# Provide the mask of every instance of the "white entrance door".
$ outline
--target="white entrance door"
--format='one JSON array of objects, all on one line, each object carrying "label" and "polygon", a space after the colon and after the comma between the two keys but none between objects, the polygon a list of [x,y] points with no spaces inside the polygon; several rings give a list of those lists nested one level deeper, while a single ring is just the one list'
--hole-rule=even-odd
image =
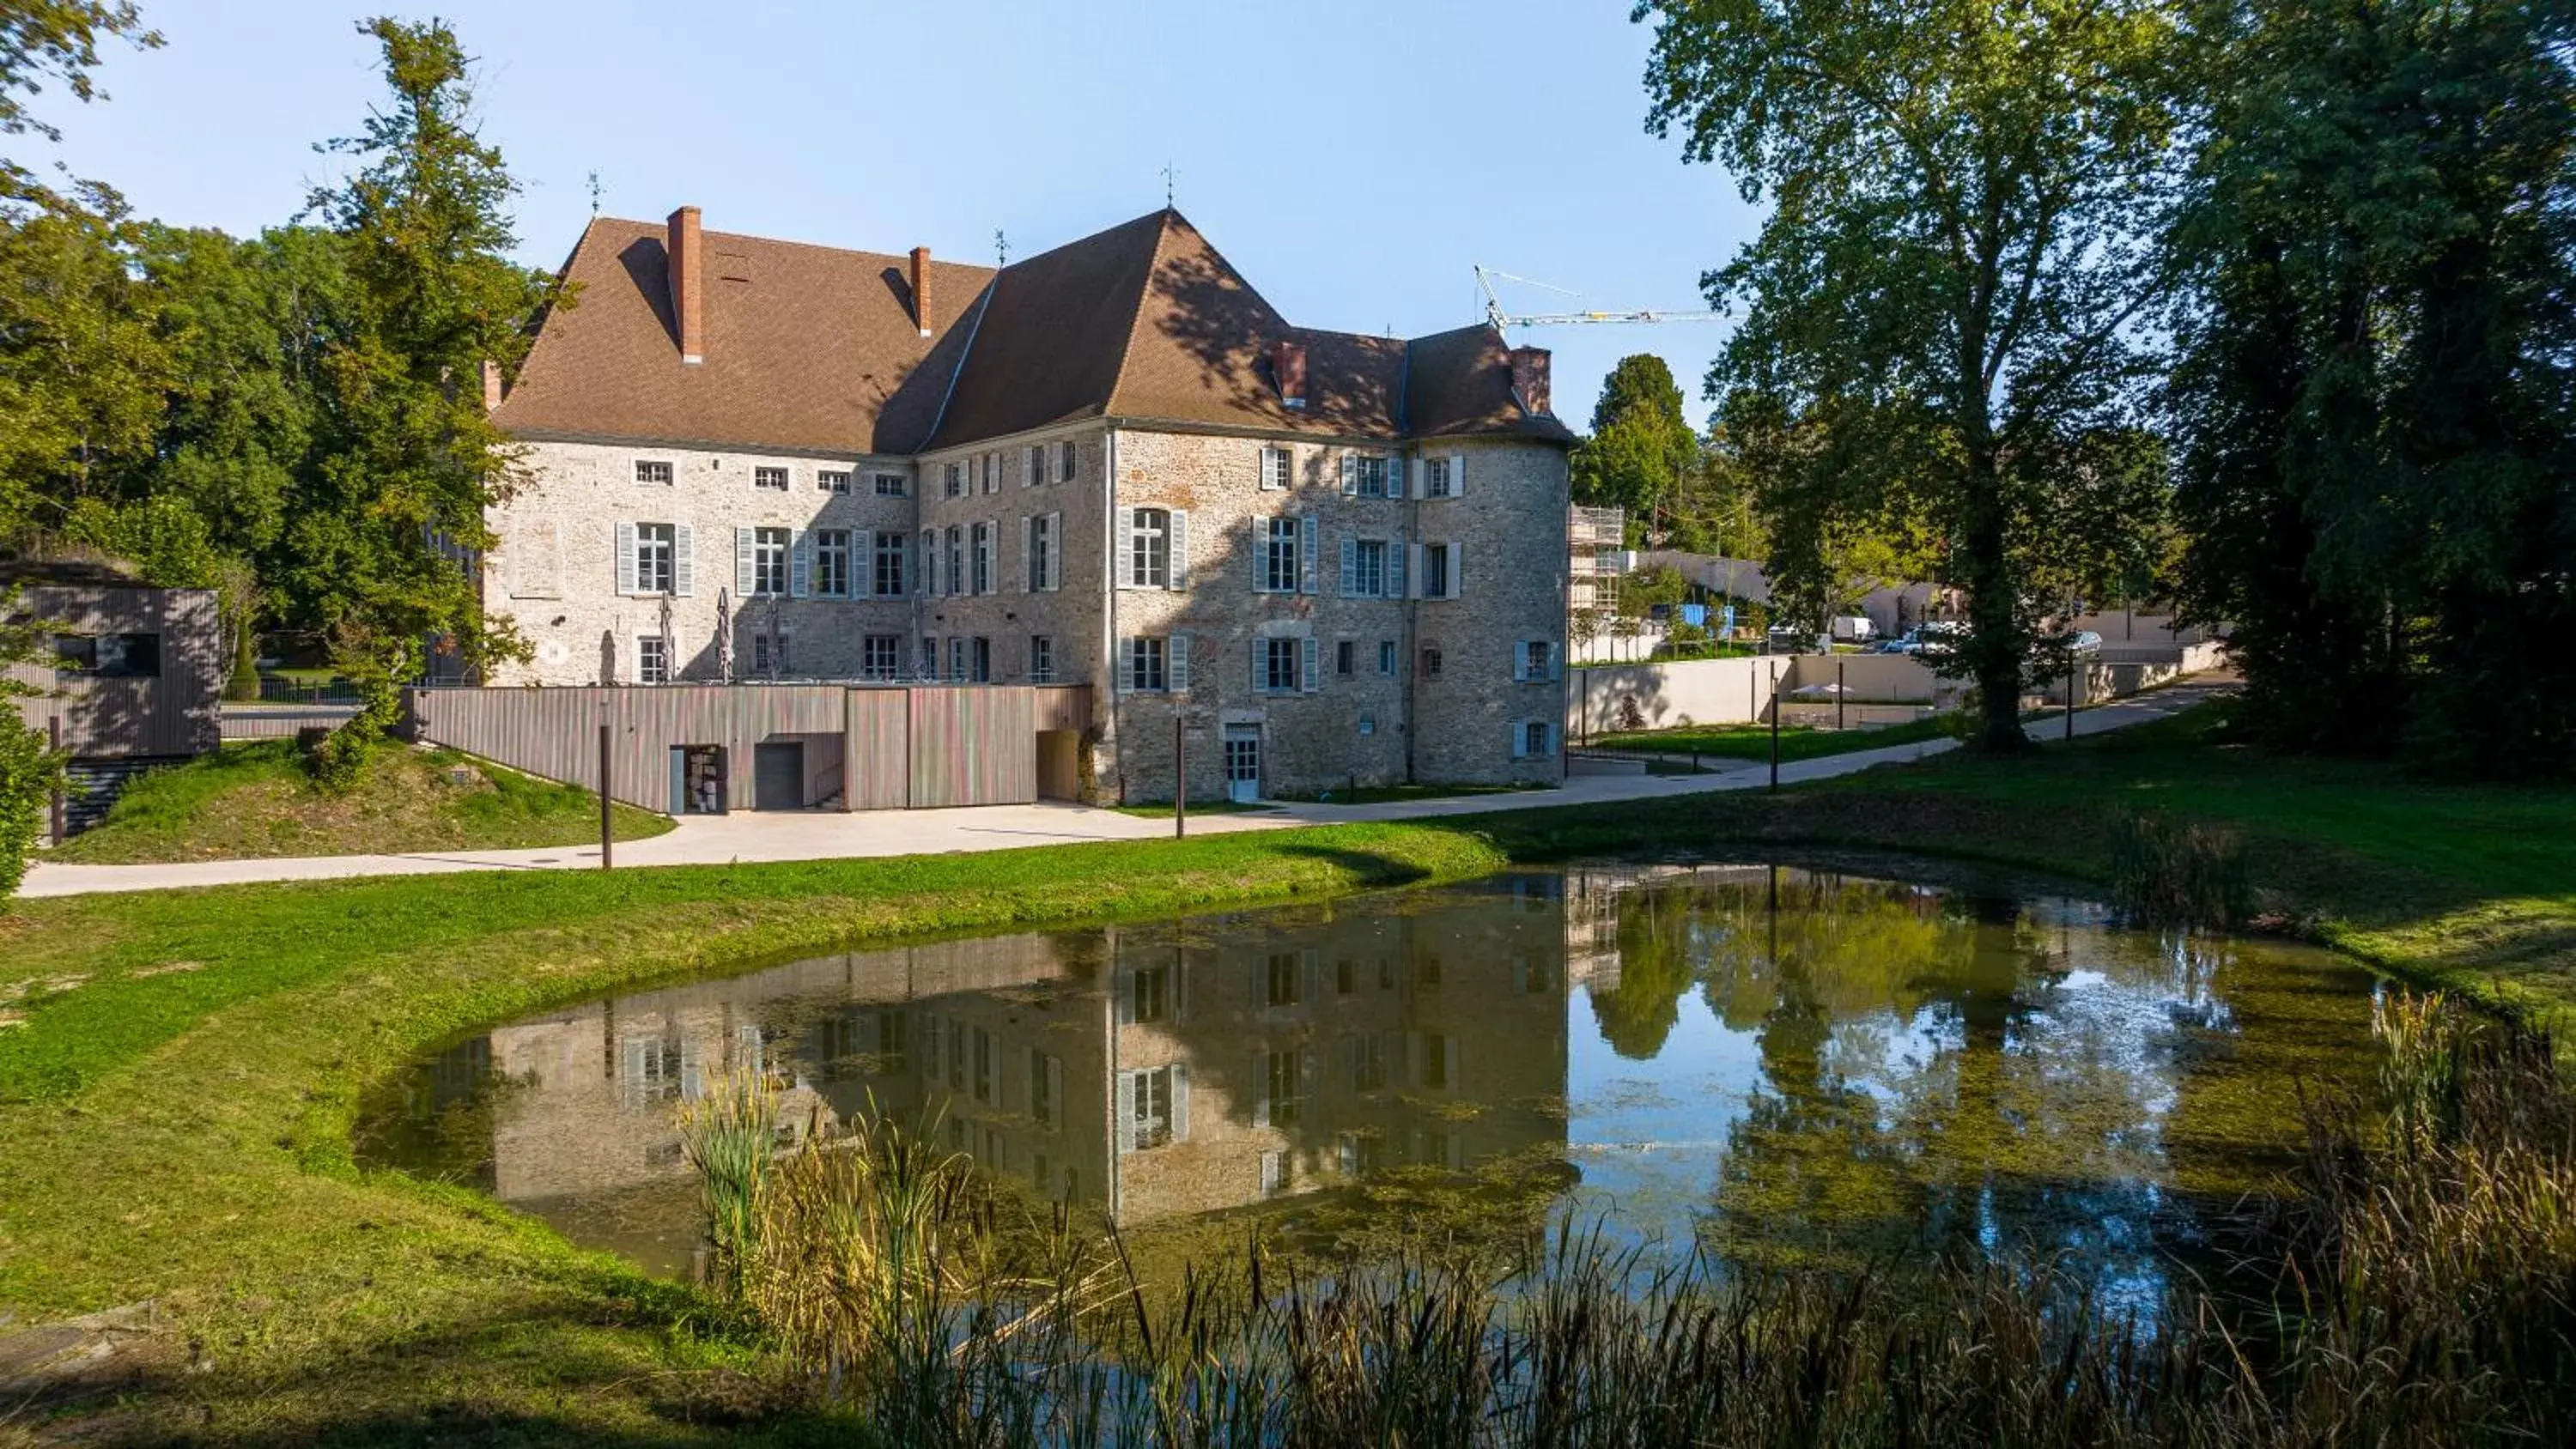
[{"label": "white entrance door", "polygon": [[1256,725],[1227,725],[1224,731],[1224,755],[1228,799],[1238,803],[1252,803],[1260,797],[1260,727]]}]

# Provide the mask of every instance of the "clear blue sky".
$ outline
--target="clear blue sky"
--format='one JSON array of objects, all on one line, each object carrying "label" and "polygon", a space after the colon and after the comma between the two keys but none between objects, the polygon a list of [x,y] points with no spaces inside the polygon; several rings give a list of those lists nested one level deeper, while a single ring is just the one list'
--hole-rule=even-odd
[{"label": "clear blue sky", "polygon": [[[604,212],[652,219],[696,203],[710,228],[891,252],[925,244],[941,255],[990,261],[997,228],[1021,257],[1159,207],[1169,162],[1180,206],[1284,314],[1302,325],[1415,336],[1475,318],[1472,265],[1480,263],[1582,292],[1507,289],[1512,310],[1701,305],[1696,282],[1758,224],[1722,170],[1681,164],[1678,145],[1644,132],[1646,30],[1628,23],[1629,0],[1312,0],[1296,5],[1150,0],[650,3],[558,0],[436,0],[404,16],[443,15],[476,57],[482,128],[526,187],[518,208],[522,261],[559,265],[591,207],[586,177],[599,174]],[[56,89],[34,99],[65,143],[13,137],[12,151],[118,185],[143,215],[245,233],[286,219],[333,166],[311,143],[352,132],[381,91],[375,49],[355,28],[388,0],[141,0],[168,47],[142,55],[113,47],[99,78],[112,99],[82,108]],[[1625,353],[1653,350],[1669,360],[1699,420],[1701,379],[1726,323],[1557,327],[1525,334],[1555,351],[1558,410],[1580,428],[1608,368]]]}]

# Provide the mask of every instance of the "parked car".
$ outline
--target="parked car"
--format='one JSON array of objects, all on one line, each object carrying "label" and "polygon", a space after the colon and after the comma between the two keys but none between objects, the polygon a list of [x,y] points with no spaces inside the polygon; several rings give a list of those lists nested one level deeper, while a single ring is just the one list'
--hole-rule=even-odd
[{"label": "parked car", "polygon": [[1911,630],[1900,640],[1898,652],[1919,656],[1928,653],[1938,654],[1951,650],[1964,640],[1968,632],[1967,624],[1954,621],[1927,621]]}]

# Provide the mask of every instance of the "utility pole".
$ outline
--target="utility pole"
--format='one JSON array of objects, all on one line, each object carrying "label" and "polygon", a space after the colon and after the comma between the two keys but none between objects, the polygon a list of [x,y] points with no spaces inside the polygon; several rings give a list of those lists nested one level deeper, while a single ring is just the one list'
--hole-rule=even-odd
[{"label": "utility pole", "polygon": [[1771,673],[1772,693],[1770,704],[1770,760],[1769,791],[1776,794],[1779,786],[1781,735],[1780,701],[1778,684],[1779,675],[1776,669]]}]

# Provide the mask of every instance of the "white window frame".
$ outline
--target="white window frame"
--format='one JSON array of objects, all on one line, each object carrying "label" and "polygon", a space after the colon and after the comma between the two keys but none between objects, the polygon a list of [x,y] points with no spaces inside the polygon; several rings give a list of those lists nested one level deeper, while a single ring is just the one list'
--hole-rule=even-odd
[{"label": "white window frame", "polygon": [[[867,535],[871,540],[869,552],[869,597],[887,598],[902,597],[907,591],[911,537],[906,533],[884,532]],[[892,560],[893,588],[881,587],[886,582],[881,566],[888,560]]]},{"label": "white window frame", "polygon": [[1285,491],[1293,487],[1294,469],[1294,450],[1284,445],[1266,445],[1260,450],[1259,473],[1259,486],[1262,491]]},{"label": "white window frame", "polygon": [[864,679],[886,681],[899,678],[902,670],[903,646],[902,636],[891,634],[870,634],[863,637],[861,674]]},{"label": "white window frame", "polygon": [[1299,692],[1299,641],[1295,636],[1271,635],[1256,639],[1258,669],[1254,681],[1255,692],[1265,694],[1285,694]]},{"label": "white window frame", "polygon": [[[792,490],[792,468],[780,465],[755,465],[752,470],[752,485],[756,490],[787,492]],[[767,480],[775,477],[774,483]]]},{"label": "white window frame", "polygon": [[663,459],[639,459],[633,461],[633,479],[636,484],[646,486],[672,486],[676,477],[676,467],[671,461]]},{"label": "white window frame", "polygon": [[[858,537],[850,529],[815,529],[809,536],[811,543],[811,593],[816,597],[839,598],[852,597],[855,589],[854,561]],[[831,587],[831,563],[836,554],[839,562],[838,587]]]},{"label": "white window frame", "polygon": [[[636,643],[637,679],[638,684],[668,684],[674,677],[672,653],[669,640],[657,633],[637,636]],[[660,674],[658,678],[648,677],[656,673]]]},{"label": "white window frame", "polygon": [[1076,441],[1068,439],[1056,443],[1056,481],[1067,483],[1077,481],[1079,476],[1079,454]]},{"label": "white window frame", "polygon": [[816,476],[818,490],[828,494],[846,496],[852,492],[853,482],[853,471],[846,469],[817,468]]},{"label": "white window frame", "polygon": [[751,586],[746,597],[770,598],[788,596],[792,590],[792,558],[795,530],[781,526],[754,526],[749,530],[751,537]]},{"label": "white window frame", "polygon": [[1029,637],[1029,682],[1036,684],[1049,684],[1054,682],[1054,652],[1052,635],[1037,634]]},{"label": "white window frame", "polygon": [[944,464],[943,482],[944,496],[953,499],[963,496],[965,484],[963,461],[953,461]]},{"label": "white window frame", "polygon": [[879,471],[872,474],[874,496],[900,498],[908,496],[908,479],[901,473]]},{"label": "white window frame", "polygon": [[[672,523],[633,523],[632,594],[647,597],[677,594],[680,525]],[[657,552],[661,571],[664,576],[658,583],[647,578],[646,560]],[[649,531],[659,531],[659,537],[652,536]]]},{"label": "white window frame", "polygon": [[1271,594],[1293,594],[1299,592],[1303,530],[1299,519],[1289,514],[1254,518],[1252,525],[1257,531],[1255,553],[1255,592]]}]

